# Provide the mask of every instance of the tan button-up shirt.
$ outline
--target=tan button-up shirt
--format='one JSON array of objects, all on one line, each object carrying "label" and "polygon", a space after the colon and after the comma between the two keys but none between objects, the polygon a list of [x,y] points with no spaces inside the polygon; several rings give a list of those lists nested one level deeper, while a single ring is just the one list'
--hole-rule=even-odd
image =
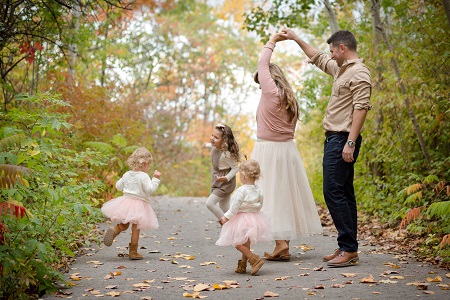
[{"label": "tan button-up shirt", "polygon": [[342,66],[338,67],[337,63],[324,53],[319,52],[308,61],[314,64],[324,72],[334,77],[334,81],[332,87],[332,92],[323,121],[323,128],[327,131],[350,132],[352,124],[353,111],[362,109],[369,110],[372,108],[369,101],[371,94],[371,78],[370,71],[361,58],[344,61]]}]

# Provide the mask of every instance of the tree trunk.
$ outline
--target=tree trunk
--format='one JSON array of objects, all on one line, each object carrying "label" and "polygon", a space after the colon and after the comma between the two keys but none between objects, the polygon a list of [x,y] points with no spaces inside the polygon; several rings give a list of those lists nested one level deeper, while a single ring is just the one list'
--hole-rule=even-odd
[{"label": "tree trunk", "polygon": [[338,31],[339,31],[339,26],[337,22],[336,16],[334,13],[334,12],[333,8],[330,3],[329,0],[325,0],[323,1],[328,15],[329,17],[331,31],[332,34]]},{"label": "tree trunk", "polygon": [[450,27],[450,0],[443,0],[443,3],[447,18],[447,20]]},{"label": "tree trunk", "polygon": [[68,85],[73,87],[75,78],[75,68],[77,57],[77,50],[78,50],[76,41],[76,37],[78,33],[79,29],[79,19],[81,15],[80,7],[78,3],[76,2],[71,10],[72,16],[71,22],[72,32],[72,37],[71,42],[68,46],[69,66],[68,72],[70,76],[68,78]]},{"label": "tree trunk", "polygon": [[[429,167],[431,159],[429,154],[421,131],[416,117],[411,105],[408,95],[405,99],[405,103],[411,121],[413,125],[414,130],[416,134],[423,154],[426,161]],[[389,51],[395,53],[386,33],[384,26],[381,20],[379,8],[379,4],[377,0],[372,0],[372,11],[374,15],[374,20],[377,20],[377,24],[375,30],[379,31],[379,32],[384,40]],[[400,88],[402,94],[407,95],[407,91],[402,78],[399,70],[397,61],[393,55],[390,60],[397,78],[398,84]]]}]

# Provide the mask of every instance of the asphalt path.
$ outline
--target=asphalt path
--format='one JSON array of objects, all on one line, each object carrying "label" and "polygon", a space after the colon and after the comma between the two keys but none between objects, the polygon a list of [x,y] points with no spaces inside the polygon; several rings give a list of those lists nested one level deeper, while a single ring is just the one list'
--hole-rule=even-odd
[{"label": "asphalt path", "polygon": [[[291,241],[291,262],[266,261],[256,276],[250,276],[250,265],[247,274],[234,273],[240,253],[232,247],[221,247],[214,245],[220,233],[220,226],[205,206],[206,198],[182,198],[154,197],[151,204],[158,216],[160,228],[141,234],[139,245],[143,260],[130,260],[127,256],[131,229],[117,236],[112,246],[94,245],[82,249],[66,275],[67,281],[72,287],[53,294],[44,295],[41,299],[94,299],[103,298],[160,300],[200,298],[209,299],[361,299],[450,299],[450,271],[439,269],[434,266],[413,260],[404,255],[381,253],[380,248],[372,241],[360,240],[360,265],[342,268],[328,268],[321,257],[333,252],[336,246],[336,234],[332,228],[325,228],[324,234]],[[273,249],[274,244],[266,243],[253,246],[254,253],[260,255]],[[98,225],[103,231],[111,225],[106,222]]]}]

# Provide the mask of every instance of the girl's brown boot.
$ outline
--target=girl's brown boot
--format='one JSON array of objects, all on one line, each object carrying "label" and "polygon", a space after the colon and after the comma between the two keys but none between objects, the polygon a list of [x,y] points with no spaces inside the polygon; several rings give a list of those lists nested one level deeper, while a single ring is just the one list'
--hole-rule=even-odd
[{"label": "girl's brown boot", "polygon": [[236,273],[244,274],[246,273],[246,269],[247,263],[248,262],[240,260],[239,259],[238,264],[235,270]]},{"label": "girl's brown boot", "polygon": [[139,253],[137,252],[138,246],[138,244],[131,244],[130,242],[129,247],[129,258],[132,260],[139,260],[143,259],[143,256]]},{"label": "girl's brown boot", "polygon": [[264,260],[259,257],[259,256],[255,254],[251,254],[253,255],[248,260],[251,266],[252,266],[251,271],[251,275],[255,275],[264,263]]},{"label": "girl's brown boot", "polygon": [[111,246],[115,237],[120,234],[121,230],[119,224],[117,224],[114,228],[110,228],[106,231],[103,242],[107,247]]}]

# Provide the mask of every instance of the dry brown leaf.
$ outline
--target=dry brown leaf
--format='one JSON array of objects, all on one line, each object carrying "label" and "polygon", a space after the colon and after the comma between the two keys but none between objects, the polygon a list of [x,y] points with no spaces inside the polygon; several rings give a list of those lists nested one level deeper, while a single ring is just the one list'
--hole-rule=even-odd
[{"label": "dry brown leaf", "polygon": [[196,292],[200,292],[206,290],[207,290],[211,287],[209,285],[205,284],[198,284],[194,286],[194,291]]},{"label": "dry brown leaf", "polygon": [[334,284],[330,287],[333,288],[343,288],[346,286],[343,284]]},{"label": "dry brown leaf", "polygon": [[142,300],[153,300],[153,298],[149,296],[145,296],[138,299]]},{"label": "dry brown leaf", "polygon": [[397,269],[401,267],[393,263],[389,262],[383,264],[385,265],[392,268]]},{"label": "dry brown leaf", "polygon": [[341,273],[342,276],[347,277],[355,277],[358,276],[354,273]]},{"label": "dry brown leaf", "polygon": [[309,273],[305,273],[298,275],[299,276],[308,276],[311,274]]},{"label": "dry brown leaf", "polygon": [[216,264],[216,262],[203,262],[205,263],[200,263],[201,266],[212,265]]},{"label": "dry brown leaf", "polygon": [[283,277],[275,278],[276,282],[277,281],[285,280],[292,277],[288,276],[281,276]]},{"label": "dry brown leaf", "polygon": [[108,295],[113,297],[117,297],[121,295],[121,293],[119,292],[108,292],[110,293],[105,293]]},{"label": "dry brown leaf", "polygon": [[447,273],[446,276],[448,278],[450,278],[450,273]]},{"label": "dry brown leaf", "polygon": [[325,289],[324,285],[320,284],[321,285],[318,285],[312,288],[315,289]]},{"label": "dry brown leaf", "polygon": [[117,269],[126,269],[126,266],[118,266]]},{"label": "dry brown leaf", "polygon": [[441,276],[437,276],[434,278],[430,278],[432,277],[427,276],[427,281],[430,282],[442,282],[442,278]]},{"label": "dry brown leaf", "polygon": [[450,290],[450,285],[448,284],[437,284],[436,286],[440,288],[442,290]]},{"label": "dry brown leaf", "polygon": [[178,264],[178,262],[174,260],[172,260],[171,263],[174,264]]},{"label": "dry brown leaf", "polygon": [[222,284],[213,284],[212,287],[215,290],[220,290],[227,289],[228,287],[228,285],[224,284],[226,285]]},{"label": "dry brown leaf", "polygon": [[104,288],[106,289],[117,289],[117,285],[109,285]]},{"label": "dry brown leaf", "polygon": [[388,279],[386,280],[380,280],[379,283],[394,284],[399,282],[397,281],[393,281]]},{"label": "dry brown leaf", "polygon": [[435,294],[435,292],[433,291],[423,291],[424,294]]},{"label": "dry brown leaf", "polygon": [[280,295],[275,293],[274,292],[268,291],[267,291],[264,293],[264,297],[277,297]]},{"label": "dry brown leaf", "polygon": [[391,279],[394,279],[401,280],[405,278],[402,276],[397,276],[399,275],[395,276],[390,276]]},{"label": "dry brown leaf", "polygon": [[319,267],[313,268],[313,271],[323,271],[324,269],[324,267],[323,266]]},{"label": "dry brown leaf", "polygon": [[374,292],[376,291],[372,292],[374,294],[382,294],[379,292]]},{"label": "dry brown leaf", "polygon": [[117,271],[115,272],[111,272],[109,273],[113,276],[118,276],[122,274],[122,272],[121,271]]},{"label": "dry brown leaf", "polygon": [[138,284],[133,284],[134,287],[141,288],[150,288],[151,286],[150,284],[144,283],[136,283]]},{"label": "dry brown leaf", "polygon": [[360,282],[363,283],[375,283],[374,278],[372,275],[368,275],[370,276],[361,279]]},{"label": "dry brown leaf", "polygon": [[89,292],[93,295],[100,295],[101,293],[101,291],[97,290],[93,290]]}]

